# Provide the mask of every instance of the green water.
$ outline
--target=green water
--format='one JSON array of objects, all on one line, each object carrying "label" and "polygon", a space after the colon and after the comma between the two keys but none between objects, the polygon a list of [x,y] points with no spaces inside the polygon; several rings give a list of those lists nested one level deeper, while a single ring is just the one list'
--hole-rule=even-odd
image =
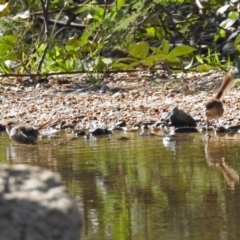
[{"label": "green water", "polygon": [[[39,141],[36,146],[29,146],[12,144],[5,134],[0,137],[0,148],[1,162],[10,164],[17,163],[24,163],[41,166],[61,173],[64,182],[70,194],[76,201],[82,210],[84,225],[82,233],[82,240],[155,240],[160,239],[167,240],[176,239],[187,240],[240,239],[240,188],[239,184],[240,160],[240,135],[230,136],[213,136],[208,140],[201,134],[195,134],[179,135],[176,141],[164,143],[161,136],[140,137],[138,133],[115,133],[111,136],[88,139],[78,138],[73,140],[63,133],[55,139]],[[127,136],[130,140],[117,140],[121,136]]]}]

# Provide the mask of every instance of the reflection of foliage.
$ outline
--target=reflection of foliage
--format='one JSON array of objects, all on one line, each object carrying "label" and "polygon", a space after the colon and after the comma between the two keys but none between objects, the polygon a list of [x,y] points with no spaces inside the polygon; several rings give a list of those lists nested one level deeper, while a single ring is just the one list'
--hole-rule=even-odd
[{"label": "reflection of foliage", "polygon": [[[58,169],[62,174],[70,192],[76,199],[80,198],[83,205],[86,230],[84,239],[106,239],[106,235],[110,236],[109,239],[158,239],[155,235],[158,231],[155,225],[168,224],[170,228],[159,228],[165,239],[171,239],[172,230],[181,227],[183,217],[190,224],[181,228],[193,236],[197,228],[191,229],[192,224],[200,220],[207,221],[203,216],[208,216],[213,204],[207,205],[210,201],[215,199],[214,208],[221,208],[222,199],[226,203],[226,198],[222,198],[224,186],[222,177],[216,169],[209,167],[204,158],[204,146],[200,144],[193,145],[190,141],[177,143],[175,147],[175,153],[163,147],[159,140],[150,138],[133,139],[137,136],[131,133],[131,139],[125,142],[109,144],[109,140],[105,138],[99,139],[90,147],[85,143],[80,144],[82,151],[78,152],[77,148],[66,148],[67,155],[58,155]],[[218,211],[220,221],[225,217]],[[201,225],[195,224],[201,229]],[[85,149],[89,147],[89,152]]]},{"label": "reflection of foliage", "polygon": [[[36,72],[45,73],[55,71],[72,71],[77,70],[91,72],[97,72],[109,70],[126,70],[136,68],[148,67],[155,68],[160,66],[182,70],[197,67],[200,63],[199,71],[206,71],[215,67],[226,68],[225,63],[230,60],[234,60],[235,56],[239,51],[239,39],[232,46],[232,42],[238,37],[237,26],[239,16],[236,5],[224,5],[220,0],[204,2],[204,9],[200,9],[189,1],[145,1],[133,0],[128,3],[124,0],[119,0],[113,5],[101,5],[89,3],[77,4],[71,1],[32,1],[30,5],[27,0],[14,3],[2,4],[0,17],[1,35],[10,37],[17,36],[17,40],[11,43],[12,48],[0,54],[5,56],[0,59],[0,72]],[[121,51],[123,56],[115,56],[115,50]],[[46,13],[44,9],[42,2],[45,2]],[[223,57],[218,54],[223,53]],[[14,48],[14,54],[11,53]]]},{"label": "reflection of foliage", "polygon": [[[46,144],[40,144],[29,151],[29,146],[9,145],[5,135],[0,146],[1,163],[7,163],[6,159],[10,156],[14,163],[26,162],[48,168],[60,172],[69,192],[82,207],[84,222],[83,238],[87,240],[104,239],[159,239],[159,231],[162,239],[196,239],[196,235],[204,230],[209,233],[209,227],[215,226],[208,239],[221,239],[222,229],[238,226],[240,212],[235,209],[239,209],[239,185],[235,192],[227,191],[222,173],[214,165],[209,166],[209,159],[205,158],[204,146],[201,136],[189,135],[190,139],[181,140],[166,148],[162,144],[159,137],[139,138],[138,133],[127,133],[130,140],[117,142],[113,139],[119,133],[115,133],[110,139],[103,137],[93,140],[80,139],[73,141],[60,141],[67,144],[51,144],[46,148]],[[218,153],[223,151],[228,164],[239,172],[240,168],[238,157],[240,153],[239,141],[222,141],[217,137],[211,138]],[[56,143],[60,142],[59,138],[55,138]],[[198,239],[202,239],[201,235]]]}]

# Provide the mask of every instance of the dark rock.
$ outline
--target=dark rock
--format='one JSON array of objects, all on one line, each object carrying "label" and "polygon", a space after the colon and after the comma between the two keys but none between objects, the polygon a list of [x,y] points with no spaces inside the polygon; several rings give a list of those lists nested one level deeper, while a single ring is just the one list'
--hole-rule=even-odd
[{"label": "dark rock", "polygon": [[110,87],[104,84],[102,84],[100,91],[100,93],[105,93],[110,91]]},{"label": "dark rock", "polygon": [[[122,109],[118,107],[114,107],[111,111],[112,112],[116,112],[121,110]],[[124,120],[123,119],[123,121],[124,121]]]},{"label": "dark rock", "polygon": [[82,223],[78,208],[66,193],[65,188],[62,184],[61,179],[59,174],[37,167],[22,165],[14,165],[10,166],[6,165],[0,165],[0,214],[1,218],[0,225],[0,240],[17,240],[22,239],[47,240],[45,239],[54,240],[78,240],[80,237],[80,230]]},{"label": "dark rock", "polygon": [[182,128],[177,128],[175,129],[175,133],[194,133],[198,132],[197,128],[191,127],[180,127]]},{"label": "dark rock", "polygon": [[102,56],[110,58],[123,58],[128,56],[129,54],[129,53],[120,49],[103,49],[101,53]]},{"label": "dark rock", "polygon": [[169,79],[169,77],[166,73],[162,73],[159,77],[163,79]]},{"label": "dark rock", "polygon": [[86,135],[85,131],[81,130],[83,131],[79,131],[74,134],[77,136],[85,136]]},{"label": "dark rock", "polygon": [[158,128],[164,128],[166,125],[166,123],[160,122],[156,122],[154,126]]},{"label": "dark rock", "polygon": [[117,87],[112,87],[110,90],[112,94],[116,93],[121,91],[121,88]]},{"label": "dark rock", "polygon": [[217,133],[227,133],[231,130],[226,129],[225,127],[221,126],[222,127],[214,128],[214,131]]},{"label": "dark rock", "polygon": [[136,123],[132,125],[132,128],[135,128],[140,129],[141,125],[140,123]]},{"label": "dark rock", "polygon": [[107,129],[104,129],[98,128],[92,131],[90,131],[91,134],[95,136],[104,135],[112,134],[112,132]]},{"label": "dark rock", "polygon": [[59,78],[57,82],[59,82],[57,83],[61,85],[68,84],[71,82],[67,79],[61,78]]},{"label": "dark rock", "polygon": [[155,122],[156,121],[149,121],[147,122],[142,122],[140,126],[141,129],[149,129],[149,126],[154,126]]},{"label": "dark rock", "polygon": [[6,131],[6,129],[3,123],[0,123],[0,132]]},{"label": "dark rock", "polygon": [[149,129],[149,125],[147,124],[143,124],[139,127],[142,129]]},{"label": "dark rock", "polygon": [[40,78],[42,79],[38,79],[37,82],[39,84],[45,84],[49,83],[49,80],[46,78]]},{"label": "dark rock", "polygon": [[231,131],[236,131],[234,132],[240,131],[240,125],[237,125],[233,126],[226,128]]},{"label": "dark rock", "polygon": [[173,89],[169,92],[177,94],[181,92],[181,90],[177,89]]},{"label": "dark rock", "polygon": [[234,47],[233,43],[229,42],[228,42],[223,46],[222,51],[223,56],[227,58],[228,59],[229,57],[232,62],[235,58],[236,53]]},{"label": "dark rock", "polygon": [[114,125],[114,126],[121,127],[125,127],[126,125],[126,121],[124,120],[118,120]]},{"label": "dark rock", "polygon": [[166,122],[169,126],[182,127],[195,127],[196,125],[196,121],[188,114],[181,110],[176,107],[169,112],[165,120]]}]

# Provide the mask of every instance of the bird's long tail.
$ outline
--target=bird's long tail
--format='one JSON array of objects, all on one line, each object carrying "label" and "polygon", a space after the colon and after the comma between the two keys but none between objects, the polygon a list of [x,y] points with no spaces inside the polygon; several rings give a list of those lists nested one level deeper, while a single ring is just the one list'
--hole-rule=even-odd
[{"label": "bird's long tail", "polygon": [[225,76],[219,89],[218,92],[215,97],[216,99],[220,99],[226,91],[227,91],[234,85],[235,81],[232,77],[230,72],[228,72]]}]

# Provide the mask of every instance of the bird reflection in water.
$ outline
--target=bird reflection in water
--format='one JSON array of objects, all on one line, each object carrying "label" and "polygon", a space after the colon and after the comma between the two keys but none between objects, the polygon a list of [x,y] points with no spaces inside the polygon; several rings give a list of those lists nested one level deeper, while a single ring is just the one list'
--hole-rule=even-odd
[{"label": "bird reflection in water", "polygon": [[50,169],[55,171],[58,170],[58,162],[56,157],[54,153],[54,149],[52,147],[48,147],[48,148],[43,145],[40,144],[36,145],[31,145],[17,144],[13,142],[11,142],[7,148],[7,160],[12,163],[23,163],[36,164]]},{"label": "bird reflection in water", "polygon": [[239,173],[227,164],[225,160],[225,147],[224,143],[219,139],[221,138],[217,139],[215,137],[209,138],[210,137],[206,138],[205,147],[205,154],[207,162],[210,166],[214,166],[221,171],[228,186],[231,190],[234,190],[236,185],[239,183]]}]

